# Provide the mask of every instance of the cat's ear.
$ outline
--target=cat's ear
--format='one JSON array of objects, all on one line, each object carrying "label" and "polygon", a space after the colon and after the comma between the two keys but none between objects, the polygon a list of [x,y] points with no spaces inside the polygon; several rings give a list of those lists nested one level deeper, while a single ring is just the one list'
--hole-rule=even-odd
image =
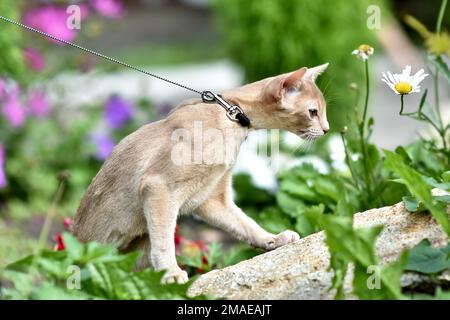
[{"label": "cat's ear", "polygon": [[302,68],[288,74],[288,76],[283,79],[282,84],[282,89],[289,89],[297,87],[298,82],[307,74],[308,70],[305,66]]},{"label": "cat's ear", "polygon": [[290,73],[284,75],[278,76],[271,80],[268,86],[267,90],[269,95],[277,101],[279,101],[282,99],[283,91],[287,91],[291,89],[295,89],[298,85],[298,83],[306,74],[308,70],[305,66],[302,68],[297,70]]},{"label": "cat's ear", "polygon": [[308,69],[305,75],[305,79],[311,80],[311,81],[315,82],[315,81],[319,75],[321,75],[327,68],[329,64],[330,63],[327,63],[311,68]]}]

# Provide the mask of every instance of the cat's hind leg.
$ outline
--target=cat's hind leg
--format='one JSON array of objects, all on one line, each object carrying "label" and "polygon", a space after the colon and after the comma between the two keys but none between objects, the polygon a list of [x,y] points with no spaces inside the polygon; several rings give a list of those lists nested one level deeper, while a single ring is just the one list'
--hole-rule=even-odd
[{"label": "cat's hind leg", "polygon": [[136,263],[133,269],[135,271],[140,271],[152,267],[150,260],[150,247],[151,249],[149,236],[147,233],[137,237],[125,248],[120,250],[121,253],[127,253],[135,251],[143,252],[141,256]]},{"label": "cat's hind leg", "polygon": [[162,279],[162,283],[171,283],[176,282],[181,284],[188,282],[188,277],[187,272],[181,269],[178,265],[176,259],[174,236],[176,226],[176,222],[179,211],[179,206],[177,205],[175,197],[171,196],[165,184],[155,179],[147,182],[143,189],[142,195],[144,212],[147,223],[148,230],[151,246],[149,255],[151,264],[156,271],[165,270],[166,272]]}]

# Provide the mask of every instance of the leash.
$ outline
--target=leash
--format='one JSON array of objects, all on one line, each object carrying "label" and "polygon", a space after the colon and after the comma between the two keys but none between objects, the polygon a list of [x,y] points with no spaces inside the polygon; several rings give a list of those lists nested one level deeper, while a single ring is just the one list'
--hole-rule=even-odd
[{"label": "leash", "polygon": [[208,91],[200,91],[150,72],[144,70],[119,60],[81,46],[77,44],[64,40],[32,27],[23,24],[0,15],[0,19],[4,21],[54,40],[61,43],[65,44],[101,58],[120,65],[142,73],[168,83],[200,95],[204,103],[216,103],[225,109],[227,117],[232,121],[236,122],[245,127],[250,125],[250,121],[241,108],[237,105],[232,105],[223,99],[221,95]]}]

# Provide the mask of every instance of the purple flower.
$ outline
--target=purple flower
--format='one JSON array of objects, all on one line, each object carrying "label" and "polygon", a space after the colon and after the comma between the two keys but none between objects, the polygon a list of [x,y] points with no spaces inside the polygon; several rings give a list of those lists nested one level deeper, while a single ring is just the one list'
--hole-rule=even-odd
[{"label": "purple flower", "polygon": [[42,71],[45,67],[45,60],[44,58],[36,49],[32,48],[26,48],[24,51],[24,57],[27,62],[33,70],[38,71]]},{"label": "purple flower", "polygon": [[5,156],[5,151],[3,145],[0,144],[0,188],[4,188],[7,184],[6,177],[4,170]]},{"label": "purple flower", "polygon": [[33,91],[35,92],[31,92],[28,98],[28,109],[31,114],[38,117],[45,117],[49,115],[51,113],[52,109],[50,104],[47,98],[43,92],[39,91]]},{"label": "purple flower", "polygon": [[133,105],[129,102],[116,95],[112,95],[109,99],[106,104],[105,109],[105,118],[109,126],[113,129],[118,129],[122,127],[132,118],[133,114]]},{"label": "purple flower", "polygon": [[11,91],[7,97],[3,107],[2,112],[5,117],[13,127],[17,128],[21,127],[24,123],[26,119],[26,110],[22,105],[20,101],[20,88],[16,85]]},{"label": "purple flower", "polygon": [[92,140],[94,144],[96,149],[95,148],[94,156],[95,158],[102,161],[106,160],[111,153],[113,149],[115,144],[111,137],[110,137],[106,135],[96,133],[98,134],[92,134]]},{"label": "purple flower", "polygon": [[[47,5],[32,10],[26,13],[23,20],[25,24],[40,30],[67,41],[72,41],[76,36],[76,30],[67,28],[67,20],[68,16],[65,7],[60,7],[52,5]],[[60,42],[49,39],[56,43],[61,44]]]},{"label": "purple flower", "polygon": [[158,113],[162,116],[166,117],[171,111],[173,108],[174,107],[170,104],[166,102],[164,103],[162,103],[158,108]]},{"label": "purple flower", "polygon": [[100,14],[107,17],[112,18],[118,18],[122,16],[123,12],[123,4],[122,0],[91,0],[91,3],[94,9]]}]

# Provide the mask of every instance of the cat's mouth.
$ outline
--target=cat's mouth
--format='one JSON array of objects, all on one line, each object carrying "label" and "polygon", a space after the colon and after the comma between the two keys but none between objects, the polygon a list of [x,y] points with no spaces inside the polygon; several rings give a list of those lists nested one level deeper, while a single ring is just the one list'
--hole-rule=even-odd
[{"label": "cat's mouth", "polygon": [[319,132],[317,131],[300,129],[295,132],[301,139],[306,140],[315,140],[323,136],[323,132]]}]

